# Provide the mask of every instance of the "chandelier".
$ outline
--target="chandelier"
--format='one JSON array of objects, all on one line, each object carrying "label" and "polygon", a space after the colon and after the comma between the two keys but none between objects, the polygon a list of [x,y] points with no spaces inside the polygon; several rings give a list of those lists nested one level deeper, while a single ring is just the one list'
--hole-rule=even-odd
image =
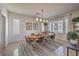
[{"label": "chandelier", "polygon": [[[41,10],[42,18],[36,18],[36,21],[42,23],[44,23],[44,25],[47,25],[48,21],[47,19],[43,18],[43,12],[44,10],[43,9]],[[37,15],[39,14],[41,13],[37,13]]]}]

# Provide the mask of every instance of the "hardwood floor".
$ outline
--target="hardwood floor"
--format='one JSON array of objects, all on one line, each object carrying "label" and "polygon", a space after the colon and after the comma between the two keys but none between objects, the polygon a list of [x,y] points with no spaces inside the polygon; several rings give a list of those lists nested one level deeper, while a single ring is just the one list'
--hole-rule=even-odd
[{"label": "hardwood floor", "polygon": [[[62,45],[56,42],[53,42],[53,41],[47,41],[47,42],[43,42],[42,44],[39,44],[35,42],[35,43],[32,44],[30,45],[29,44],[26,44],[24,43],[21,45],[21,47],[25,53],[25,55],[27,55],[27,56],[36,56],[37,54],[38,56],[53,56],[59,54],[59,55],[63,55],[63,54],[61,54],[61,52],[60,53],[59,52],[57,53],[58,50],[57,49],[63,49]],[[52,43],[53,42],[53,43]],[[62,50],[63,51],[63,50]],[[57,53],[57,54],[56,54]]]},{"label": "hardwood floor", "polygon": [[[66,46],[67,42],[62,40],[56,40],[55,42],[51,41],[48,41],[41,44],[35,43],[30,45],[28,44],[24,41],[22,41],[11,43],[5,48],[1,50],[0,54],[3,56],[66,56],[67,52],[66,54]],[[75,52],[71,50],[70,51],[70,56],[75,56]]]}]

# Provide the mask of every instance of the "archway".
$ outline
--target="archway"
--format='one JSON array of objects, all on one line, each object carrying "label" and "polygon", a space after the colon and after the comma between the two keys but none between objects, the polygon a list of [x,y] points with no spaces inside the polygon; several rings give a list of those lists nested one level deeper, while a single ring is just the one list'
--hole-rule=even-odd
[{"label": "archway", "polygon": [[5,15],[4,17],[1,13],[1,21],[0,19],[1,23],[1,28],[0,26],[1,30],[1,48],[4,48],[5,46]]}]

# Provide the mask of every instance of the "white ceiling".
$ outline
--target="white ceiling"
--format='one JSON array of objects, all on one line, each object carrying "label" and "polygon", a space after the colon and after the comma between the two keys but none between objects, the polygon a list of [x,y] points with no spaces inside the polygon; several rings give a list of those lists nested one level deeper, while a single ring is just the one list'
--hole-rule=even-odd
[{"label": "white ceiling", "polygon": [[[41,13],[41,9],[44,9],[44,18],[48,18],[51,17],[64,13],[68,12],[77,8],[79,8],[79,4],[75,3],[62,3],[64,4],[60,3],[11,3],[7,4],[3,3],[5,4],[0,4],[2,5],[10,11],[22,14],[27,15],[33,16],[37,16],[36,12],[37,14],[37,12]],[[41,14],[37,15],[40,17],[41,17]]]}]

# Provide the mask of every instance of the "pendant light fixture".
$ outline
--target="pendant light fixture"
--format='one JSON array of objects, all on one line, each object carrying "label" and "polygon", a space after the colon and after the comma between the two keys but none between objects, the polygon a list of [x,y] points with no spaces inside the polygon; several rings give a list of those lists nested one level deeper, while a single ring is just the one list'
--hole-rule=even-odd
[{"label": "pendant light fixture", "polygon": [[[41,9],[41,14],[42,14],[41,18],[36,18],[36,21],[42,23],[46,24],[47,26],[48,20],[43,17],[43,13],[44,11],[45,10]],[[38,16],[40,13],[37,13]]]}]

